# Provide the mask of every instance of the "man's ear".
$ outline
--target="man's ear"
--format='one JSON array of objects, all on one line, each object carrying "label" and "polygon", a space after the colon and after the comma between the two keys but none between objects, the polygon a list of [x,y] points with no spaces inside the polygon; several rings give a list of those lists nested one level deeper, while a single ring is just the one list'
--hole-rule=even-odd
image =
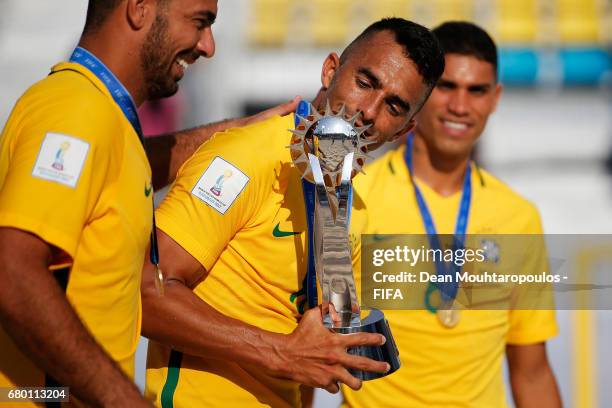
[{"label": "man's ear", "polygon": [[401,130],[392,136],[389,140],[389,142],[393,142],[399,138],[404,136],[414,129],[417,123],[415,118],[413,117]]},{"label": "man's ear", "polygon": [[323,63],[321,75],[321,82],[324,89],[328,88],[336,72],[340,66],[340,59],[337,53],[333,52],[326,57]]},{"label": "man's ear", "polygon": [[155,17],[156,9],[155,10],[156,4],[153,0],[126,0],[126,16],[131,27],[135,30],[140,30],[147,26],[152,21],[151,19]]},{"label": "man's ear", "polygon": [[491,113],[495,112],[497,108],[498,103],[503,92],[503,86],[500,82],[495,85],[494,94],[494,104]]}]

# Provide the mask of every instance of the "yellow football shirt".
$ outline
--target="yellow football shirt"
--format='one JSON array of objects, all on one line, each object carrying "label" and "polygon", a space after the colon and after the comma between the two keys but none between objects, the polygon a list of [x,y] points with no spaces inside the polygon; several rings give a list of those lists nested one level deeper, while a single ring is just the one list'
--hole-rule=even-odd
[{"label": "yellow football shirt", "polygon": [[[156,212],[158,227],[170,236],[206,268],[208,275],[193,291],[196,295],[224,314],[269,331],[287,334],[295,329],[304,306],[304,281],[307,269],[307,228],[301,174],[293,167],[289,149],[291,134],[287,131],[294,128],[293,116],[278,117],[243,128],[218,133],[198,150],[182,167],[172,188]],[[257,367],[249,367],[230,362],[184,355],[152,341],[149,346],[146,396],[160,406],[189,407],[197,406],[216,407],[249,407],[254,406],[293,407],[300,405],[299,385],[294,382],[272,378]],[[354,265],[358,256],[358,248],[353,248]]]},{"label": "yellow football shirt", "polygon": [[[133,376],[135,354],[140,334],[141,320],[140,277],[152,222],[151,171],[139,138],[103,84],[86,68],[74,63],[63,63],[53,67],[51,75],[31,87],[18,101],[4,129],[0,143],[0,226],[11,227],[30,232],[61,250],[62,255],[53,261],[52,271],[70,266],[66,296],[92,335],[129,376]],[[45,374],[36,368],[17,348],[4,331],[0,331],[0,386],[45,386]]]},{"label": "yellow football shirt", "polygon": [[[355,392],[343,386],[346,407],[507,407],[502,371],[505,344],[530,344],[544,341],[558,333],[554,311],[462,310],[460,323],[451,330],[442,326],[435,315],[425,310],[389,310],[384,312],[390,324],[400,355],[402,366],[398,371],[384,378],[363,383],[362,390]],[[367,232],[373,234],[424,234],[425,230],[404,159],[405,146],[389,152],[365,169],[367,175],[355,177],[355,189],[367,208]],[[535,207],[497,179],[481,169],[472,170],[472,203],[467,230],[467,234],[542,234],[539,215]],[[434,220],[438,234],[453,234],[462,192],[443,198],[424,183],[417,181]]]}]

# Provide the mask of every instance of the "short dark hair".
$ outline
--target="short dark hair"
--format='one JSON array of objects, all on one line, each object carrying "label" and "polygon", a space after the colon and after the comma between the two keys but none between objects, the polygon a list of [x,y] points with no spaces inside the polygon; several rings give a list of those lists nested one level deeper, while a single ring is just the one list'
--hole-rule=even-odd
[{"label": "short dark hair", "polygon": [[443,50],[444,54],[458,54],[467,56],[471,56],[489,63],[493,66],[497,78],[498,61],[497,48],[495,43],[486,31],[473,23],[462,21],[450,21],[442,24],[431,30],[438,40]]},{"label": "short dark hair", "polygon": [[396,42],[403,47],[406,57],[413,61],[417,68],[418,73],[423,77],[423,81],[431,90],[444,71],[444,57],[440,46],[437,40],[430,30],[416,23],[400,18],[385,18],[372,24],[363,31],[343,52],[341,58],[342,63],[347,57],[354,45],[373,34],[384,31],[388,31],[394,34]]},{"label": "short dark hair", "polygon": [[[84,31],[86,34],[94,32],[100,28],[107,18],[123,0],[88,0],[88,6]],[[158,4],[165,5],[167,0],[158,0]]]},{"label": "short dark hair", "polygon": [[90,33],[95,32],[102,24],[111,13],[123,0],[89,0],[88,5],[84,33]]}]

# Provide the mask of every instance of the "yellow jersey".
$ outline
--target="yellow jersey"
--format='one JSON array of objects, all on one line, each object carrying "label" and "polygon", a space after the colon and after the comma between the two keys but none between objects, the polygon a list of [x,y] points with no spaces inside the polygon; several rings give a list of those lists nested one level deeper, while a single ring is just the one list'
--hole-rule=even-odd
[{"label": "yellow jersey", "polygon": [[[296,328],[305,303],[304,283],[308,260],[306,212],[300,171],[293,167],[289,148],[291,135],[288,129],[294,129],[293,115],[277,117],[243,128],[233,129],[217,134],[200,148],[179,170],[176,181],[156,212],[157,225],[201,264],[208,272],[206,278],[194,288],[194,293],[223,314],[269,331],[288,334]],[[300,406],[299,384],[265,375],[259,367],[244,366],[236,363],[184,355],[152,341],[149,346],[145,396],[163,407],[257,407],[261,406],[288,407]],[[358,265],[359,250],[353,247],[353,266]]]},{"label": "yellow jersey", "polygon": [[[558,333],[554,310],[462,310],[459,324],[451,329],[441,326],[436,315],[424,310],[385,310],[403,364],[398,371],[384,378],[364,383],[362,389],[356,392],[343,386],[344,405],[352,407],[475,407],[487,408],[507,406],[502,370],[506,344],[529,344],[542,342]],[[373,234],[426,234],[404,157],[405,146],[389,152],[366,168],[367,175],[356,177],[354,183],[356,192],[364,202],[367,209],[367,232]],[[467,234],[542,234],[539,214],[534,206],[484,170],[472,168],[472,202],[467,229]],[[419,187],[430,210],[439,234],[453,234],[462,191],[445,198],[417,179]]]},{"label": "yellow jersey", "polygon": [[[18,101],[4,129],[0,142],[0,226],[16,228],[36,235],[49,244],[60,249],[62,254],[52,261],[51,273],[64,273],[69,269],[66,296],[80,318],[96,340],[129,376],[133,376],[135,355],[140,335],[141,323],[140,276],[152,223],[151,172],[145,152],[137,135],[103,84],[87,69],[75,63],[61,63],[52,68],[51,75],[31,87]],[[45,375],[16,346],[4,331],[0,330],[0,386],[45,386]]]}]

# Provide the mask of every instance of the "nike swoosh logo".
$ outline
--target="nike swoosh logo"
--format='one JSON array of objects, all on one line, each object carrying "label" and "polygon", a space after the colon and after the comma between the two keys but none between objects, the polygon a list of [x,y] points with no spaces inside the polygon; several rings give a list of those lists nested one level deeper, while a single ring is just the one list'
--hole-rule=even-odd
[{"label": "nike swoosh logo", "polygon": [[275,227],[272,234],[273,234],[274,237],[285,237],[299,235],[300,233],[301,232],[286,231],[282,231],[279,229],[280,223],[279,221]]},{"label": "nike swoosh logo", "polygon": [[147,198],[151,193],[153,188],[152,189],[152,185],[147,186],[145,183],[144,193]]}]

